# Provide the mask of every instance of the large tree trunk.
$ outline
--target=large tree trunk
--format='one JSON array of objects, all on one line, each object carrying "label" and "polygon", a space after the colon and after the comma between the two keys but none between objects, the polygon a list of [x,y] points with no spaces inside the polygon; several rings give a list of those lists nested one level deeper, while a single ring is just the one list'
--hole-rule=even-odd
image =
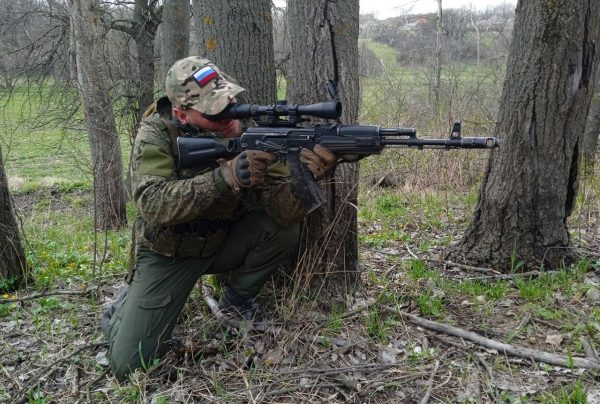
[{"label": "large tree trunk", "polygon": [[190,15],[190,9],[189,0],[165,0],[160,28],[161,47],[162,53],[161,63],[162,69],[159,79],[161,87],[164,91],[166,73],[171,66],[178,60],[189,56]]},{"label": "large tree trunk", "polygon": [[15,219],[11,196],[8,187],[8,180],[5,172],[1,147],[0,150],[0,279],[14,279],[16,282],[15,286],[19,285],[24,279],[26,268],[26,262],[20,236],[20,232]]},{"label": "large tree trunk", "polygon": [[248,90],[238,95],[239,101],[249,103],[272,104],[276,98],[276,81],[274,63],[273,38],[273,30],[270,0],[229,0],[218,2],[211,0],[194,0],[194,21],[198,38],[194,51],[197,55],[206,57],[212,61],[230,75],[243,87]]},{"label": "large tree trunk", "polygon": [[109,97],[109,86],[107,82],[106,61],[103,57],[103,49],[101,35],[101,20],[97,12],[99,5],[96,0],[71,0],[71,16],[76,40],[77,58],[77,70],[80,93],[83,105],[91,151],[94,182],[96,228],[100,230],[120,228],[126,224],[125,197],[123,179],[123,167],[121,157],[121,150],[114,117],[112,102]]},{"label": "large tree trunk", "polygon": [[456,246],[450,256],[454,259],[481,265],[490,265],[502,271],[511,271],[520,261],[526,267],[537,267],[542,264],[553,267],[572,258],[567,220],[574,206],[578,183],[581,138],[593,90],[594,74],[600,52],[596,47],[600,39],[600,3],[595,0],[567,0],[551,2],[544,0],[520,0],[517,6],[512,42],[508,62],[497,132],[505,134],[498,149],[493,152],[481,186],[478,204],[473,221],[460,244]]},{"label": "large tree trunk", "polygon": [[[288,37],[290,41],[291,53],[289,75],[287,79],[287,95],[291,102],[303,104],[321,101],[329,97],[324,85],[325,79],[332,79],[336,82],[343,107],[342,123],[350,124],[357,121],[359,93],[358,61],[359,1],[334,2],[326,0],[287,1]],[[357,281],[357,224],[356,215],[358,164],[348,163],[337,166],[334,178],[325,185],[328,204],[310,215],[303,233],[302,246],[304,253],[300,269],[316,273],[327,272],[329,290],[348,288]]]}]

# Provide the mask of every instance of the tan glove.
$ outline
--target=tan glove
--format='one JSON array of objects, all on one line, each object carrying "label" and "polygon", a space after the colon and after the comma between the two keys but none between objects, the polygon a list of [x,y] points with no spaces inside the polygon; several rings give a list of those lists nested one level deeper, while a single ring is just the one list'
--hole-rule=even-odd
[{"label": "tan glove", "polygon": [[264,179],[268,164],[274,163],[278,158],[271,153],[254,150],[249,150],[241,153],[233,159],[227,161],[223,159],[218,160],[221,177],[231,189],[238,191],[242,188],[250,188],[264,183]]},{"label": "tan glove", "polygon": [[324,173],[335,165],[337,161],[337,157],[327,148],[320,145],[316,144],[312,150],[308,149],[302,149],[300,153],[300,162],[306,165],[309,170],[317,180],[323,177]]}]

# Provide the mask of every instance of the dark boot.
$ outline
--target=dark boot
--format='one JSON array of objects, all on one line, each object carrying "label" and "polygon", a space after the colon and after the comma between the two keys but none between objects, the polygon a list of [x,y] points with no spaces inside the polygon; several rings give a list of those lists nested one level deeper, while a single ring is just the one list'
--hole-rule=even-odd
[{"label": "dark boot", "polygon": [[225,288],[219,301],[218,306],[221,312],[226,315],[232,315],[237,316],[249,321],[261,321],[264,317],[260,306],[256,301],[256,297],[248,298],[239,295],[230,287]]}]

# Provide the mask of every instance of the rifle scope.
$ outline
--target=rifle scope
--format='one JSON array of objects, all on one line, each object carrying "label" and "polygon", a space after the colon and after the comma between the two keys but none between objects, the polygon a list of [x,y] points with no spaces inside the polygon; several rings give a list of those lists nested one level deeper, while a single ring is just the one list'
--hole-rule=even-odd
[{"label": "rifle scope", "polygon": [[305,105],[291,104],[293,105],[278,104],[266,106],[251,104],[241,104],[235,103],[231,104],[218,114],[214,115],[210,115],[204,114],[204,117],[212,121],[216,121],[224,119],[237,119],[264,116],[294,116],[307,115],[327,119],[336,119],[340,117],[342,112],[342,103],[338,100],[332,100],[319,103]]}]

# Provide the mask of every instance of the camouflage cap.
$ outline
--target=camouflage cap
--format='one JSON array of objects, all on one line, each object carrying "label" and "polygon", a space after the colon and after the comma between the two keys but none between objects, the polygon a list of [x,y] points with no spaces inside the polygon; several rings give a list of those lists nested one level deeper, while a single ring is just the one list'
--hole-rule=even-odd
[{"label": "camouflage cap", "polygon": [[166,74],[166,92],[174,107],[182,109],[194,109],[200,112],[212,115],[218,114],[229,104],[230,100],[245,89],[232,82],[231,78],[223,73],[210,60],[196,56],[191,56],[175,62]]}]

